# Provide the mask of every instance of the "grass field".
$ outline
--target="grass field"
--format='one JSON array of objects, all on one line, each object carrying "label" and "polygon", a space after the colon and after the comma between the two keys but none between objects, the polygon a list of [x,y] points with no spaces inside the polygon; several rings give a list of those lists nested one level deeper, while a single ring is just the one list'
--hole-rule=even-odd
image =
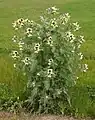
[{"label": "grass field", "polygon": [[[60,11],[63,12],[68,12],[71,14],[73,22],[74,21],[78,21],[82,27],[80,33],[84,35],[86,40],[86,44],[85,42],[81,49],[85,57],[85,59],[84,61],[89,65],[89,69],[87,73],[81,75],[79,81],[78,79],[77,85],[78,89],[76,89],[75,94],[75,98],[73,101],[74,106],[80,109],[80,114],[81,112],[85,113],[86,109],[92,109],[92,111],[94,110],[95,106],[94,107],[95,104],[92,106],[91,102],[87,94],[84,92],[82,91],[85,91],[87,85],[95,87],[95,50],[94,46],[95,42],[95,0],[14,0],[0,0],[0,82],[2,83],[6,83],[11,88],[11,92],[10,96],[20,95],[23,89],[26,82],[25,78],[23,76],[20,72],[16,72],[13,67],[13,63],[10,58],[8,53],[11,52],[9,51],[15,47],[12,44],[11,39],[14,34],[14,32],[12,28],[12,22],[18,18],[22,17],[26,18],[30,18],[34,20],[38,20],[41,13],[47,8],[51,6],[55,5],[60,8]],[[6,92],[2,95],[4,96],[4,94],[7,98],[9,95],[9,94],[10,93]],[[76,101],[79,100],[78,102]]]}]

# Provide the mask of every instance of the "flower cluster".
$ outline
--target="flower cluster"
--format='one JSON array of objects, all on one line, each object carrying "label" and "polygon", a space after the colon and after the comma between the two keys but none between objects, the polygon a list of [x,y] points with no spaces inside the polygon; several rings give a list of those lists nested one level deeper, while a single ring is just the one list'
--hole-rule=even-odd
[{"label": "flower cluster", "polygon": [[35,22],[31,20],[22,18],[21,18],[17,20],[12,23],[13,28],[16,30],[17,30],[24,27],[25,26],[29,27],[30,28],[27,28],[26,32],[27,34],[32,33],[32,31],[30,27],[29,26],[34,26],[35,24]]},{"label": "flower cluster", "polygon": [[48,45],[53,46],[53,41],[51,35],[49,38],[48,36],[47,43]]},{"label": "flower cluster", "polygon": [[17,29],[23,27],[24,23],[24,19],[22,18],[19,19],[13,23],[13,28],[14,26],[15,30],[19,30]]},{"label": "flower cluster", "polygon": [[66,36],[70,42],[71,43],[73,43],[76,38],[75,37],[69,30],[67,33],[66,31]]},{"label": "flower cluster", "polygon": [[[39,43],[37,39],[37,42],[33,43],[34,46],[30,46],[32,47],[35,48],[33,49],[34,53],[40,53],[38,52],[44,49],[42,48],[41,47],[43,43],[41,43],[42,37],[41,38],[42,34],[41,29],[42,29],[41,24],[40,26],[39,24],[40,28],[39,30],[35,29],[35,28],[39,27],[36,25],[39,25],[34,22],[34,21],[27,19],[19,18],[21,19],[19,19],[13,23],[13,27],[17,30],[23,28],[21,27],[25,26],[25,35],[30,38],[34,36],[35,32],[38,33],[35,35],[39,37],[36,38],[40,40]],[[53,30],[52,31],[56,28],[58,28],[62,23],[62,25],[66,25],[70,19],[70,17],[69,13],[64,13],[66,14],[58,15],[60,16],[56,18],[56,17],[50,19],[50,21],[47,20],[49,19],[42,16],[41,17],[42,22],[47,25],[46,28],[54,28],[49,30]],[[76,48],[78,49],[80,48],[82,43],[85,42],[84,38],[85,37],[80,35],[78,38],[74,35],[72,30],[71,29],[66,31],[65,30],[65,34],[64,38],[68,41],[66,42],[70,42],[72,47],[70,48],[72,48],[71,52],[75,54]],[[53,48],[55,43],[54,42],[54,38],[53,40],[51,31],[48,30],[48,32],[46,32],[46,39],[45,37],[46,44]],[[25,44],[22,40],[18,40],[18,37],[15,35],[12,39],[13,42],[18,43],[19,49],[21,51],[25,50],[24,49]],[[56,13],[59,14],[58,10],[60,10],[54,6],[55,7],[52,7],[47,9],[47,13],[50,14],[56,15]],[[79,30],[81,28],[78,23],[79,22],[74,22],[76,23],[72,23],[74,30],[74,32]],[[25,57],[25,59],[22,58],[21,61],[26,65],[30,64],[30,61],[28,57]],[[18,52],[17,51],[13,51],[12,54],[12,56],[14,59],[19,58]],[[79,52],[79,53],[76,54],[78,55],[80,60],[84,59],[83,58],[83,54]],[[49,77],[51,76],[53,71],[52,70],[51,68],[50,71],[46,70],[48,71],[48,75]],[[50,59],[49,58],[48,65],[51,65],[53,61],[54,60]],[[34,24],[37,26],[37,27],[33,28]],[[29,45],[27,46],[26,44],[27,48]],[[30,47],[29,49],[31,50]],[[49,21],[49,25],[48,23]],[[76,42],[76,46],[75,44]],[[48,26],[50,27],[47,27]],[[57,29],[56,30],[57,32]],[[44,36],[44,33],[43,34]]]},{"label": "flower cluster", "polygon": [[58,21],[61,21],[59,22],[63,25],[67,24],[70,19],[70,17],[69,13],[65,13],[65,14],[60,15]]},{"label": "flower cluster", "polygon": [[[13,23],[13,27],[17,30],[22,28],[23,26],[23,30],[25,27],[25,35],[30,38],[34,37],[35,31],[37,34],[35,35],[39,37],[36,38],[38,39],[37,42],[33,43],[31,47],[35,48],[31,51],[30,52],[39,53],[39,51],[44,50],[44,48],[41,48],[41,47],[44,42],[41,43],[42,38],[41,36],[45,34],[44,32],[42,35],[41,28],[42,29],[41,25],[35,23],[34,21],[27,19],[19,18],[21,19],[19,19]],[[70,17],[69,13],[64,13],[66,14],[59,15],[59,17],[55,18],[57,17],[51,18],[48,22],[48,18],[45,18],[45,16],[41,16],[41,22],[42,20],[43,24],[46,24],[46,28],[50,29],[51,31],[50,31],[46,32],[46,38],[45,37],[46,44],[53,48],[55,43],[54,42],[54,38],[53,40],[52,35],[51,30],[52,32],[54,29],[58,30],[56,28],[61,27],[60,25],[66,25],[70,19]],[[85,42],[84,38],[85,37],[80,35],[78,38],[74,35],[72,30],[71,29],[66,31],[65,32],[65,36],[62,35],[66,41],[71,43],[71,48],[72,48],[71,52],[75,54],[76,48],[78,49],[80,48],[82,43]],[[20,51],[23,51],[25,49],[25,45],[26,46],[28,50],[30,49],[31,50],[31,48],[30,48],[28,49],[28,46],[31,46],[29,45],[27,46],[25,42],[24,43],[24,39],[22,42],[22,39],[18,40],[18,37],[15,35],[12,39],[13,42],[17,43]],[[54,6],[54,7],[49,8],[47,9],[47,13],[50,14],[56,15],[56,13],[59,14],[58,10],[60,10]],[[81,28],[78,23],[79,22],[74,22],[76,23],[72,23],[74,30],[74,32],[79,30]],[[31,64],[30,63],[30,59],[27,57],[23,58],[25,59],[21,58],[21,62],[22,60],[25,65]],[[18,52],[17,51],[13,51],[12,54],[12,56],[14,59],[19,58]],[[49,69],[47,74],[49,75],[46,75],[50,77],[53,73],[53,69]],[[83,54],[79,52],[79,53],[76,54],[78,55],[80,60],[84,59],[83,58]],[[53,61],[53,59],[49,59],[48,61],[48,65],[51,65]],[[39,26],[40,26],[39,28],[41,29],[37,29],[38,27]],[[76,42],[76,46],[75,44]],[[22,54],[21,56],[23,56]],[[14,66],[16,66],[15,64]]]}]

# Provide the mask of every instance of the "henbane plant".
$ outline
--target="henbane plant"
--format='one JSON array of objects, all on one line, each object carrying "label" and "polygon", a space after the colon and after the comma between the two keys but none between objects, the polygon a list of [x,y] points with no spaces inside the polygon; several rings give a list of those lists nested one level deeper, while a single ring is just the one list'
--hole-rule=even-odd
[{"label": "henbane plant", "polygon": [[52,7],[47,9],[45,13],[41,16],[40,17],[40,21],[41,22],[37,23],[32,20],[21,18],[14,22],[13,26],[16,31],[16,35],[12,38],[13,42],[18,46],[17,50],[13,51],[12,51],[11,55],[14,60],[14,65],[15,69],[20,70],[27,76],[27,87],[28,95],[27,99],[28,109],[32,111],[30,112],[47,113],[63,113],[64,111],[61,106],[65,106],[68,104],[71,106],[69,94],[68,96],[68,89],[74,85],[76,84],[76,80],[78,79],[77,74],[79,71],[84,72],[86,72],[88,68],[88,64],[82,64],[81,60],[83,59],[83,55],[80,51],[80,48],[82,44],[85,40],[84,41],[84,36],[76,34],[79,29],[81,28],[78,23],[79,22],[71,22],[69,13],[67,13],[61,14],[57,8],[56,7]]}]

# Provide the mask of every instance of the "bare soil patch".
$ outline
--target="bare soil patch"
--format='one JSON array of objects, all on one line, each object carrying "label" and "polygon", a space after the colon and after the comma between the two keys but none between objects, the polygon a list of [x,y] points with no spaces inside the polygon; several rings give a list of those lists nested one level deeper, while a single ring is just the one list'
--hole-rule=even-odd
[{"label": "bare soil patch", "polygon": [[62,117],[64,116],[61,116],[49,115],[45,115],[33,116],[35,115],[31,116],[27,114],[21,113],[23,114],[18,115],[6,112],[0,112],[0,120],[95,120],[95,119],[87,118],[83,118],[85,119],[79,118],[80,119],[66,116]]}]

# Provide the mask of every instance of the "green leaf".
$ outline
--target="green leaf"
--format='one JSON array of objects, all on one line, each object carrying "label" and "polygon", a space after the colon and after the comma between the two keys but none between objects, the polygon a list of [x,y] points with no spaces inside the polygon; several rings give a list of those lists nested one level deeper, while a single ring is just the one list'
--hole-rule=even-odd
[{"label": "green leaf", "polygon": [[49,80],[45,80],[44,83],[45,89],[48,90],[49,90],[50,86],[50,81]]},{"label": "green leaf", "polygon": [[37,60],[32,60],[32,62],[30,66],[30,70],[32,74],[33,73],[36,71],[37,67]]}]

